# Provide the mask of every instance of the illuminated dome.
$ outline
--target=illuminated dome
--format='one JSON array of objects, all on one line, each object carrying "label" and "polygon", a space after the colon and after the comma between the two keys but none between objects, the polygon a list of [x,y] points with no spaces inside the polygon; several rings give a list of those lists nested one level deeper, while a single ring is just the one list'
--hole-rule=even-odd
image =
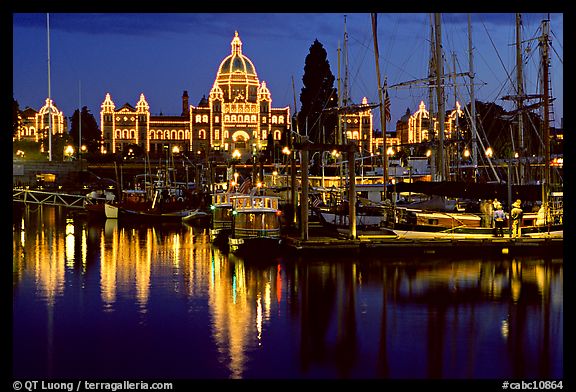
[{"label": "illuminated dome", "polygon": [[[222,89],[224,93],[226,101],[237,100],[247,101],[252,101],[255,96],[259,83],[255,68],[251,60],[242,54],[242,44],[237,31],[231,43],[231,54],[224,59],[221,63],[217,75],[216,82]],[[238,98],[238,88],[234,91],[226,87],[233,84],[237,88],[242,84],[246,90]],[[248,86],[255,86],[254,91],[248,88]]]}]

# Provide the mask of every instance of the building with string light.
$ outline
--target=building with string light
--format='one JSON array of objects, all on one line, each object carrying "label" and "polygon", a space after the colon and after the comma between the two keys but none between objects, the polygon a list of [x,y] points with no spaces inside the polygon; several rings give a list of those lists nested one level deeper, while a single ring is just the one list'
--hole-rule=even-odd
[{"label": "building with string light", "polygon": [[[14,136],[14,140],[22,141],[41,142],[48,138],[48,133],[51,126],[53,136],[62,135],[67,132],[67,120],[62,111],[58,110],[52,99],[47,98],[44,105],[39,111],[29,107],[19,112],[21,124],[18,130]],[[43,153],[44,142],[41,146]]]},{"label": "building with string light", "polygon": [[235,150],[240,151],[242,161],[254,156],[266,147],[269,142],[279,143],[290,128],[290,107],[276,108],[272,107],[272,96],[265,81],[260,82],[254,64],[242,51],[242,43],[237,31],[231,42],[231,54],[224,58],[220,64],[213,86],[207,99],[204,95],[196,106],[190,105],[187,90],[182,94],[182,113],[177,116],[153,115],[143,93],[134,107],[127,103],[117,108],[112,98],[111,94],[107,93],[101,106],[100,121],[104,141],[102,148],[102,153],[120,153],[131,145],[137,145],[152,154],[162,152],[166,147],[171,151],[176,148],[191,155],[206,157],[215,152],[221,152],[230,157]]}]

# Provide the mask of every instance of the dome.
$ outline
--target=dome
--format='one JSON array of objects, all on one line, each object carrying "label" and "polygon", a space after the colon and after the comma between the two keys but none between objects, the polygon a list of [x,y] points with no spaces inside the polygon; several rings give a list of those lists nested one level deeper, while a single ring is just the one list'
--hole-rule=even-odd
[{"label": "dome", "polygon": [[238,83],[246,83],[254,85],[259,85],[258,80],[254,65],[250,59],[242,54],[242,44],[237,31],[231,43],[231,54],[222,61],[218,71],[217,80],[218,83],[227,83],[231,82]]}]

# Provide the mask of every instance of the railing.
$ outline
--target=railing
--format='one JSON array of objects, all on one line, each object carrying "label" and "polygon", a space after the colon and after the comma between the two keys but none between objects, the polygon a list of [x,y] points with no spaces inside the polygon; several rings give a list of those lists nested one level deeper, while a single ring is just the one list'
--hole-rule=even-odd
[{"label": "railing", "polygon": [[24,189],[13,189],[13,202],[17,202],[27,204],[49,205],[60,206],[71,208],[84,208],[85,201],[88,200],[85,195],[70,194]]}]

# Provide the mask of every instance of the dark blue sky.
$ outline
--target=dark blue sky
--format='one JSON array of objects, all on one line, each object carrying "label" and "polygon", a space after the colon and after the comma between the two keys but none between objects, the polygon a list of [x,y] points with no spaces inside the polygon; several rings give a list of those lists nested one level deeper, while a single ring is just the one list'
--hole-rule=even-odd
[{"label": "dark blue sky", "polygon": [[[260,81],[266,81],[272,95],[274,107],[290,106],[294,111],[294,90],[298,108],[305,58],[313,41],[317,38],[327,51],[332,73],[338,75],[337,47],[344,45],[344,14],[336,13],[318,14],[247,13],[241,14],[208,13],[186,14],[153,13],[137,14],[112,14],[50,13],[51,93],[54,103],[70,117],[80,104],[88,107],[99,123],[100,105],[108,91],[118,107],[127,102],[135,106],[141,92],[145,94],[153,114],[180,115],[182,91],[188,90],[191,104],[195,104],[211,90],[220,62],[230,54],[230,43],[237,29],[243,44],[243,53],[253,61]],[[510,80],[515,80],[515,14],[471,14],[477,100],[495,102],[511,110],[510,104],[499,99],[514,92]],[[429,39],[430,15],[425,13],[401,14],[378,14],[378,34],[381,74],[387,77],[389,85],[426,77],[430,50]],[[39,109],[48,95],[46,14],[13,14],[13,93],[21,108],[28,106]],[[376,75],[370,13],[346,15],[348,38],[348,70],[351,99],[358,104],[365,95],[369,102],[378,102]],[[457,72],[468,72],[468,51],[467,14],[442,14],[443,51],[446,57],[445,73],[453,72],[453,52],[456,56]],[[551,14],[552,46],[552,90],[556,125],[560,127],[560,119],[563,115],[563,14]],[[427,89],[417,86],[407,89],[390,90],[392,121],[387,127],[392,129],[407,108],[415,112],[421,99],[427,102]],[[537,66],[540,58],[536,40],[531,40],[525,54],[525,89],[528,94],[538,94]],[[524,13],[523,40],[538,37],[541,22],[548,14]],[[470,102],[467,87],[458,87],[456,93],[460,102]],[[454,87],[446,89],[448,105],[454,104]],[[376,114],[376,128],[381,128]]]}]

